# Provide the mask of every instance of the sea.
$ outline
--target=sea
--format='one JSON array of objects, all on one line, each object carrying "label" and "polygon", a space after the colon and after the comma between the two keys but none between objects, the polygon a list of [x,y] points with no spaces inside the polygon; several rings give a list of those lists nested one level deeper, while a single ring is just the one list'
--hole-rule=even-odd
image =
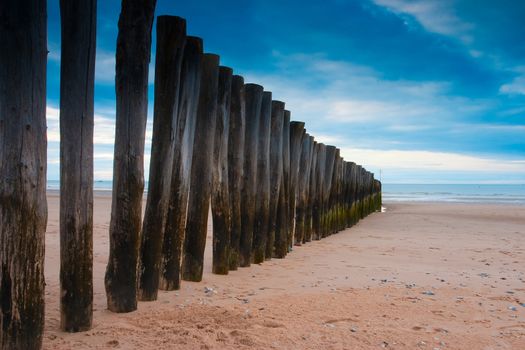
[{"label": "sea", "polygon": [[382,196],[383,202],[445,202],[476,203],[512,204],[525,205],[525,184],[382,184]]},{"label": "sea", "polygon": [[[487,203],[514,204],[525,205],[525,184],[389,184],[387,183],[382,186],[383,195],[382,193],[383,202],[449,202],[472,203]],[[94,181],[94,190],[100,192],[110,192],[112,189],[112,181]],[[48,189],[54,191],[58,191],[60,187],[59,181],[55,180],[48,180]],[[147,182],[144,189],[147,190]]]}]

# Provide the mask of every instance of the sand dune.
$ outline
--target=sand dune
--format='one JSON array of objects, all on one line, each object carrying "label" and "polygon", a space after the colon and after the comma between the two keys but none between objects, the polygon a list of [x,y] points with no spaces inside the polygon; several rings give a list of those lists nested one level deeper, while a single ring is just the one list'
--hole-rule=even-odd
[{"label": "sand dune", "polygon": [[59,270],[58,196],[51,194],[49,198],[49,220],[46,241],[46,323],[44,349],[135,349],[218,349],[233,348],[258,349],[525,349],[525,207],[452,204],[386,204],[387,212],[373,214],[351,229],[322,240],[297,248],[283,260],[273,260],[221,276],[211,274],[211,247],[207,246],[206,265],[203,283],[185,282],[178,292],[160,292],[158,302],[140,302],[138,311],[127,314],[114,314],[107,311],[103,280],[108,251],[108,230],[111,198],[107,195],[97,195],[95,199],[94,289],[95,295],[94,328],[86,333],[68,334],[59,331]]}]

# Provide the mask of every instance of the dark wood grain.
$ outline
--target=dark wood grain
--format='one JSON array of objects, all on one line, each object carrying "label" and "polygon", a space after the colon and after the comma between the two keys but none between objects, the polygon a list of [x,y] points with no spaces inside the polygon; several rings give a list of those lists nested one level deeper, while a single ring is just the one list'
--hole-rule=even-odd
[{"label": "dark wood grain", "polygon": [[68,332],[84,331],[91,328],[93,301],[93,141],[94,119],[94,89],[96,38],[96,0],[84,0],[74,1],[60,0],[61,34],[60,115],[60,292],[61,329]]},{"label": "dark wood grain", "polygon": [[158,291],[162,248],[167,217],[173,167],[173,161],[178,115],[180,88],[180,78],[183,55],[186,38],[186,21],[180,17],[170,16],[158,16],[157,21],[157,45],[155,69],[155,93],[153,129],[147,199],[142,230],[138,276],[138,298],[142,301],[149,301],[156,300]]},{"label": "dark wood grain", "polygon": [[41,349],[44,324],[44,239],[47,219],[46,184],[47,153],[46,130],[46,99],[47,15],[46,0],[1,0],[0,6],[0,194],[0,349]]}]

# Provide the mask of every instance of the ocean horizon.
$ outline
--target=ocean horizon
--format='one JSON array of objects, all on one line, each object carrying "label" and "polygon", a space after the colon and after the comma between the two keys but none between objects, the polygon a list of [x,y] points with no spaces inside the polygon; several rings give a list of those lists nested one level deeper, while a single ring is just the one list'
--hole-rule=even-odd
[{"label": "ocean horizon", "polygon": [[[479,203],[512,204],[525,205],[525,184],[392,184],[384,183],[382,186],[382,198],[384,203],[395,202],[436,202]],[[100,192],[112,192],[112,181],[104,180],[98,180],[94,182],[94,190]],[[51,191],[59,191],[60,185],[59,180],[48,180],[47,189]],[[148,181],[145,184],[145,193],[147,193]]]}]

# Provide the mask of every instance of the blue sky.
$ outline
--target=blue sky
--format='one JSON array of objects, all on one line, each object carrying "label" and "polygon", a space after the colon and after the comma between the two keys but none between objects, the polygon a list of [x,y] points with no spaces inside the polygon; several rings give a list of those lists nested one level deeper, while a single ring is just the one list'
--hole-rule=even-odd
[{"label": "blue sky", "polygon": [[[186,18],[188,34],[203,37],[205,51],[219,54],[223,65],[230,66],[247,81],[261,84],[292,111],[292,119],[305,121],[307,130],[320,141],[340,147],[344,158],[365,165],[386,183],[525,183],[525,39],[525,2],[509,0],[489,1],[422,0],[335,0],[313,1],[282,0],[218,1],[182,1],[158,0],[156,15],[176,15]],[[95,101],[95,180],[111,179],[115,114],[114,59],[120,1],[106,0],[98,3],[97,51]],[[49,179],[58,179],[59,135],[58,123],[60,55],[60,21],[58,0],[48,0],[49,27],[48,100]],[[150,94],[146,154],[150,152],[152,119],[155,36],[154,30],[150,76]],[[147,155],[145,168],[147,174],[150,159]]]}]

